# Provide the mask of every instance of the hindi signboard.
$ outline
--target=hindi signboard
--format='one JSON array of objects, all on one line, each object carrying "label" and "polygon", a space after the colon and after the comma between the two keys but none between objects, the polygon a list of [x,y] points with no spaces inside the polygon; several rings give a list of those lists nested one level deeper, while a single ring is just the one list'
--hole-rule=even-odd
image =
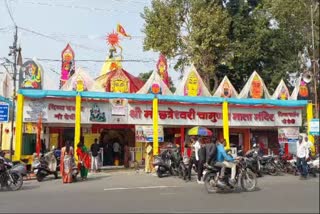
[{"label": "hindi signboard", "polygon": [[0,103],[0,123],[4,123],[9,121],[9,104],[5,103]]}]

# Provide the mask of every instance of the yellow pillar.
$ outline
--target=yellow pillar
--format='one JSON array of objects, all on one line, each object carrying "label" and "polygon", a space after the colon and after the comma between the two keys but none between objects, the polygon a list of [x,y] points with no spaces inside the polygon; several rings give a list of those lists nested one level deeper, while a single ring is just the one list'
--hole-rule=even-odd
[{"label": "yellow pillar", "polygon": [[153,115],[153,155],[158,155],[158,149],[159,145],[158,140],[158,99],[155,95],[155,98],[153,100],[153,111],[152,109]]},{"label": "yellow pillar", "polygon": [[307,130],[308,140],[312,142],[313,144],[313,146],[311,148],[313,155],[315,152],[314,139],[313,135],[311,135],[309,134],[310,128],[310,122],[313,118],[313,105],[312,103],[308,103],[307,106]]},{"label": "yellow pillar", "polygon": [[223,134],[224,138],[226,141],[226,148],[228,149],[230,148],[229,135],[229,126],[228,109],[228,102],[226,101],[224,101],[223,104],[222,112],[223,116]]},{"label": "yellow pillar", "polygon": [[15,127],[15,133],[16,137],[15,138],[16,140],[15,145],[14,160],[20,160],[21,158],[22,143],[23,127],[23,114],[24,100],[24,96],[21,94],[17,94],[17,109]]},{"label": "yellow pillar", "polygon": [[[79,93],[76,96],[75,116],[75,127],[74,144],[74,152],[77,148],[77,144],[80,142],[81,128],[81,97]],[[77,160],[77,157],[76,152],[75,153],[75,157]]]}]

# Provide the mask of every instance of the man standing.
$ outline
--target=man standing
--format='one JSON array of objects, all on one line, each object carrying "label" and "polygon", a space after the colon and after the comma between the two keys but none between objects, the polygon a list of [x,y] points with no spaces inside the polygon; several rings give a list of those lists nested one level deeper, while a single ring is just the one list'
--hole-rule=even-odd
[{"label": "man standing", "polygon": [[95,137],[94,142],[91,146],[91,153],[92,157],[91,164],[91,169],[94,173],[97,172],[98,168],[98,156],[100,148],[100,146],[99,146],[97,138],[96,139]]},{"label": "man standing", "polygon": [[[198,139],[198,137],[195,137],[191,139],[194,142],[191,145],[192,152],[189,165],[188,170],[188,176],[189,182],[191,179],[191,173],[193,165],[194,164],[198,169],[199,154],[198,152],[201,147],[200,143]],[[198,183],[200,182],[202,181],[198,181]]]},{"label": "man standing", "polygon": [[307,172],[308,174],[307,168],[307,164],[306,160],[308,156],[308,147],[306,143],[306,142],[303,141],[303,138],[300,134],[297,143],[297,155],[296,153],[297,159],[297,164],[301,177],[301,179],[306,179],[307,177]]},{"label": "man standing", "polygon": [[202,177],[203,177],[203,168],[206,161],[206,149],[204,144],[203,143],[203,142],[200,143],[200,147],[198,151],[198,165],[197,178],[198,176],[197,183],[200,184],[204,184]]}]

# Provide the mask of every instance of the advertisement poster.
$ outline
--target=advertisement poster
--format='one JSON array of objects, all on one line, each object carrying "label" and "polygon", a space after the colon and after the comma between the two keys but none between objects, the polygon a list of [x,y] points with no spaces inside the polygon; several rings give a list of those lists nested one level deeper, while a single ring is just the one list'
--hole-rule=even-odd
[{"label": "advertisement poster", "polygon": [[284,128],[278,128],[278,139],[280,144],[285,143],[294,143],[298,140],[299,132],[299,128],[297,127],[288,127]]},{"label": "advertisement poster", "polygon": [[[135,136],[136,142],[153,142],[153,127],[151,126],[146,126],[136,125],[135,128]],[[163,126],[158,126],[158,140],[159,142],[163,142],[164,141]]]}]

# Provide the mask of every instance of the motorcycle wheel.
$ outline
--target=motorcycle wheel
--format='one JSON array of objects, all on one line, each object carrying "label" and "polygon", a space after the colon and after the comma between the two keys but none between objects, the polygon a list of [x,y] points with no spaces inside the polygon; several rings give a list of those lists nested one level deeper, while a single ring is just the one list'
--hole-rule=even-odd
[{"label": "motorcycle wheel", "polygon": [[215,186],[215,175],[213,174],[212,174],[205,176],[204,182],[205,186],[205,187],[208,193],[214,193],[218,192],[218,187]]},{"label": "motorcycle wheel", "polygon": [[44,177],[41,173],[37,173],[36,178],[38,182],[39,182],[43,181]]},{"label": "motorcycle wheel", "polygon": [[161,178],[163,177],[163,174],[159,168],[157,171],[158,172],[156,172],[158,177]]},{"label": "motorcycle wheel", "polygon": [[59,172],[55,172],[54,174],[54,178],[57,179],[59,178],[58,173]]},{"label": "motorcycle wheel", "polygon": [[16,191],[20,189],[22,187],[23,183],[23,179],[22,175],[16,172],[10,172],[10,174],[12,178],[13,181],[8,181],[8,186],[7,184],[8,189],[12,191]]},{"label": "motorcycle wheel", "polygon": [[278,170],[276,166],[274,164],[268,163],[266,166],[267,171],[269,175],[275,176],[278,175]]},{"label": "motorcycle wheel", "polygon": [[250,192],[254,190],[255,190],[255,189],[257,185],[257,179],[255,173],[253,173],[250,169],[246,169],[244,173],[241,178],[241,186],[245,191]]}]

